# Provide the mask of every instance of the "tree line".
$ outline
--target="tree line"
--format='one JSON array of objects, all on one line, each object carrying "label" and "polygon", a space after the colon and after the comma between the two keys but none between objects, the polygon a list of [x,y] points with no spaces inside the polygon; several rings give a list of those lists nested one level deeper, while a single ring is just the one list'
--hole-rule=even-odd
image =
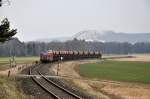
[{"label": "tree line", "polygon": [[4,43],[0,43],[0,56],[10,56],[14,55],[15,56],[39,56],[41,52],[44,52],[48,50],[56,50],[61,51],[59,50],[76,51],[95,51],[100,52],[103,54],[125,54],[142,53],[150,53],[150,43],[146,42],[141,42],[133,44],[126,42],[122,43],[116,42],[87,42],[83,40],[78,40],[76,39],[64,42],[51,42],[47,43],[41,42],[21,42],[16,38],[12,39],[14,40],[7,41]]}]

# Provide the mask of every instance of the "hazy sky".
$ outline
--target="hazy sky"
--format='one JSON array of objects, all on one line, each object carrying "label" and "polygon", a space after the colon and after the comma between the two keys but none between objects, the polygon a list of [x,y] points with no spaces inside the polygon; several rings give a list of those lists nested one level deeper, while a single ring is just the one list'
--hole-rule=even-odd
[{"label": "hazy sky", "polygon": [[83,30],[99,30],[97,31],[106,30],[113,30],[119,32],[150,32],[150,0],[10,0],[12,5],[8,6],[4,6],[0,8],[0,20],[7,16],[10,21],[13,28],[17,28],[18,32],[17,36],[20,40],[25,41],[35,40],[39,38],[48,38],[66,36],[71,36]]}]

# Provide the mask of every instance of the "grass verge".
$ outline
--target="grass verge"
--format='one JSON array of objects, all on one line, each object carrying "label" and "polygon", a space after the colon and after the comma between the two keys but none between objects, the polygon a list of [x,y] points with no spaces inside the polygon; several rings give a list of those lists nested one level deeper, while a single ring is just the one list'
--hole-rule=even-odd
[{"label": "grass verge", "polygon": [[0,76],[0,99],[28,99],[27,96],[26,96],[20,91],[19,90],[17,87],[17,83],[14,77],[11,77],[9,78],[5,76]]}]

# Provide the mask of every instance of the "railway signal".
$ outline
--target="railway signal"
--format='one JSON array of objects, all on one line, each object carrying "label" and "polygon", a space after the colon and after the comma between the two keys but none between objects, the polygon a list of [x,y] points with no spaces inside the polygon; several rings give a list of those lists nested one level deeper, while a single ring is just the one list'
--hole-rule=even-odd
[{"label": "railway signal", "polygon": [[60,65],[60,62],[62,62],[64,58],[61,56],[59,61],[58,59],[57,71],[57,77],[60,69],[60,67],[59,69]]}]

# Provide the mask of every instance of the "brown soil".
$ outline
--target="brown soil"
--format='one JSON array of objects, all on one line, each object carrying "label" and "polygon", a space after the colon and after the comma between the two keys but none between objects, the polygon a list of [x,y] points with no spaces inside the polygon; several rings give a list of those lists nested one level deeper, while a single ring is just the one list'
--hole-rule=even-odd
[{"label": "brown soil", "polygon": [[150,62],[150,55],[148,54],[149,55],[140,54],[142,55],[138,54],[140,55],[131,55],[135,57],[131,58],[127,58],[113,59],[113,60],[126,61],[141,61]]}]

